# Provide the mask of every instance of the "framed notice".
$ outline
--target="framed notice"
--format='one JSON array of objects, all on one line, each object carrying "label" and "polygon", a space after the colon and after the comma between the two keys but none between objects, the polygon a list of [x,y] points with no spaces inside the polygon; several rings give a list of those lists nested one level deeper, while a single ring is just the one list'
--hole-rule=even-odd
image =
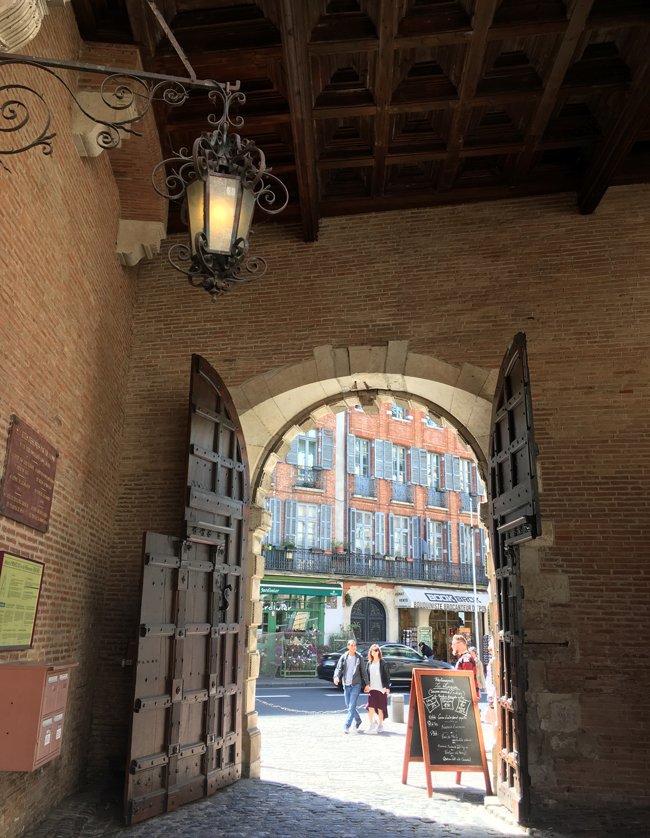
[{"label": "framed notice", "polygon": [[482,732],[477,696],[473,682],[474,674],[470,671],[459,671],[423,669],[414,669],[411,687],[407,733],[403,767],[402,782],[406,784],[410,762],[424,763],[428,796],[433,794],[431,771],[456,772],[456,783],[460,785],[462,772],[480,772],[484,774],[487,795],[491,795],[491,784]]},{"label": "framed notice", "polygon": [[0,650],[15,650],[31,648],[44,571],[43,563],[0,550]]},{"label": "framed notice", "polygon": [[48,532],[58,453],[45,439],[16,416],[12,416],[12,422],[9,433],[4,479],[0,491],[0,513],[5,516],[42,532]]}]

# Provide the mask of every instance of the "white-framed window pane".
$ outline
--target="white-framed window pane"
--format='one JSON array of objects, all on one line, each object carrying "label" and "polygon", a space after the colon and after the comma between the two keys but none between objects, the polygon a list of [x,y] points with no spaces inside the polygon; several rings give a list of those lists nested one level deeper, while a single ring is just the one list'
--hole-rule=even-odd
[{"label": "white-framed window pane", "polygon": [[312,504],[305,504],[299,503],[297,506],[296,531],[296,547],[311,548],[317,546],[317,506]]},{"label": "white-framed window pane", "polygon": [[472,488],[471,473],[471,460],[461,459],[461,491],[465,493],[470,493]]},{"label": "white-framed window pane", "polygon": [[406,448],[402,446],[393,445],[393,481],[400,483],[406,483]]},{"label": "white-framed window pane", "polygon": [[394,516],[394,550],[396,556],[407,557],[409,552],[409,529],[410,519],[405,516]]},{"label": "white-framed window pane", "polygon": [[443,522],[437,521],[429,521],[429,536],[428,540],[429,556],[432,561],[443,561]]},{"label": "white-framed window pane", "polygon": [[470,564],[472,559],[473,530],[471,526],[466,524],[461,524],[462,534],[461,542],[459,546],[459,556],[461,564]]},{"label": "white-framed window pane", "polygon": [[356,551],[369,555],[372,551],[372,513],[368,512],[364,512],[357,510],[356,515],[355,533],[356,545]]},{"label": "white-framed window pane", "polygon": [[397,419],[406,419],[406,413],[405,409],[394,404],[391,404],[391,412],[392,418]]},{"label": "white-framed window pane", "polygon": [[439,462],[438,455],[432,452],[427,452],[427,485],[432,488],[437,488],[439,484],[438,481],[438,474]]},{"label": "white-framed window pane", "polygon": [[355,438],[355,475],[362,477],[370,477],[370,440],[361,438]]},{"label": "white-framed window pane", "polygon": [[317,464],[317,452],[318,442],[316,428],[300,436],[298,444],[298,466],[304,468],[314,468]]}]

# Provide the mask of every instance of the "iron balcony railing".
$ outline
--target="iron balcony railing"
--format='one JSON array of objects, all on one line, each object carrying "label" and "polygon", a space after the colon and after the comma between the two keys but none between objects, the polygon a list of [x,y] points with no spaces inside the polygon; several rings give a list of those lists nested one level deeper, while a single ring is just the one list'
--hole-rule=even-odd
[{"label": "iron balcony railing", "polygon": [[321,488],[320,481],[321,473],[321,469],[302,467],[297,467],[297,473],[296,486],[308,488]]},{"label": "iron balcony railing", "polygon": [[446,490],[441,490],[434,488],[428,488],[428,506],[447,508],[448,506],[448,498]]},{"label": "iron balcony railing", "polygon": [[478,497],[474,495],[474,496],[467,493],[461,493],[461,512],[470,512],[470,510],[477,514],[478,511]]},{"label": "iron balcony railing", "polygon": [[375,478],[367,477],[354,476],[354,495],[371,498],[377,498],[377,482]]},{"label": "iron balcony railing", "polygon": [[[401,559],[376,558],[360,553],[322,553],[301,549],[275,550],[265,551],[265,569],[270,570],[364,577],[378,577],[394,579],[467,584],[472,584],[472,565],[461,565],[453,563],[418,560],[408,561]],[[488,583],[484,566],[476,566],[476,584],[485,587]]]},{"label": "iron balcony railing", "polygon": [[393,482],[392,487],[393,487],[392,498],[395,501],[410,503],[414,503],[414,496],[413,485],[405,483]]}]

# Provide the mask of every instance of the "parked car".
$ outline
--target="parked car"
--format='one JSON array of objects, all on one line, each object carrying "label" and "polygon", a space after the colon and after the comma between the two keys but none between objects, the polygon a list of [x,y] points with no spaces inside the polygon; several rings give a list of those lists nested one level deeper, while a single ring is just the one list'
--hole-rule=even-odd
[{"label": "parked car", "polygon": [[[391,679],[391,685],[410,685],[413,668],[453,669],[453,666],[443,661],[429,660],[417,650],[404,644],[384,642],[376,644],[381,648],[383,658],[387,661],[389,667]],[[345,652],[347,648],[343,648],[324,655],[321,663],[317,668],[317,674],[319,678],[333,682],[334,673],[338,660]],[[356,651],[366,659],[371,643],[359,643]],[[342,681],[338,685],[342,690]]]}]

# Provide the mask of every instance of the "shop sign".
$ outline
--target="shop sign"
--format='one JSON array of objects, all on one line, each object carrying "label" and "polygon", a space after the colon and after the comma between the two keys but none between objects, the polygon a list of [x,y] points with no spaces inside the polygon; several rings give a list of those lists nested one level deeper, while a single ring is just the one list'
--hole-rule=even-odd
[{"label": "shop sign", "polygon": [[313,587],[294,585],[282,585],[260,584],[260,595],[265,595],[269,596],[278,595],[311,596],[342,596],[342,587]]}]

